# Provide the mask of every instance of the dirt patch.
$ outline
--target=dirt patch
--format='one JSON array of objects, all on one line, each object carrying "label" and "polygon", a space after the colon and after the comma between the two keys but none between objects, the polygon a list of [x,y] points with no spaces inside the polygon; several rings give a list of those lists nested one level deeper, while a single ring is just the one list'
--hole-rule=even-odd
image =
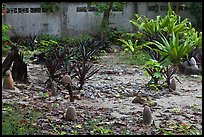
[{"label": "dirt patch", "polygon": [[[47,90],[43,84],[47,79],[46,69],[44,66],[29,63],[28,68],[28,73],[30,84],[15,84],[19,86],[14,91],[2,89],[2,100],[3,104],[8,103],[17,103],[27,108],[33,108],[38,111],[42,112],[43,116],[37,119],[36,123],[42,130],[43,134],[57,134],[51,125],[57,125],[58,131],[63,131],[67,134],[104,134],[104,133],[92,129],[89,122],[99,118],[98,124],[113,131],[105,134],[159,134],[161,132],[151,126],[147,133],[142,124],[142,117],[143,105],[136,103],[131,103],[137,93],[145,94],[151,97],[158,105],[151,107],[153,117],[156,127],[165,127],[169,129],[172,123],[194,125],[200,130],[202,130],[202,77],[197,75],[193,76],[177,75],[178,78],[183,84],[177,83],[177,94],[166,93],[165,91],[148,91],[144,90],[144,86],[150,79],[144,75],[143,72],[139,66],[128,66],[123,64],[119,64],[119,56],[111,55],[113,54],[101,57],[100,63],[96,65],[102,69],[85,84],[83,89],[80,92],[81,99],[71,103],[65,94],[60,94],[54,97],[50,97],[46,95]],[[77,122],[66,121],[63,116],[68,105],[74,105],[77,112]],[[75,125],[81,125],[81,128],[76,128]],[[63,92],[67,92],[65,88]],[[73,91],[76,93],[79,91]]]}]

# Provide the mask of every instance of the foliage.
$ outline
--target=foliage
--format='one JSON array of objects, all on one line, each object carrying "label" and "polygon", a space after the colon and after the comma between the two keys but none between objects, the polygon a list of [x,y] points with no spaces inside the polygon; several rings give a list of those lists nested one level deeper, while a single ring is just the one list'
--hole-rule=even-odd
[{"label": "foliage", "polygon": [[[25,110],[19,109],[19,106],[17,105],[16,104],[14,108],[14,105],[7,104],[3,106],[2,111],[3,112],[2,119],[2,134],[5,135],[32,135],[39,134],[40,132],[39,128],[34,124],[36,119],[40,116],[40,113],[37,112],[31,109],[32,110]],[[18,111],[18,110],[22,110],[23,111]]]},{"label": "foliage", "polygon": [[[105,11],[106,9],[107,11],[108,6],[106,2],[92,2],[91,5],[95,8],[97,12],[96,15]],[[112,10],[123,10],[123,5],[124,7],[125,2],[113,2],[113,5]]]},{"label": "foliage", "polygon": [[157,128],[164,133],[166,135],[202,135],[202,131],[197,128],[197,127],[193,125],[189,125],[184,123],[180,124],[174,124],[174,129],[173,131],[169,131],[163,128]]},{"label": "foliage", "polygon": [[[59,49],[61,48],[57,49],[52,50],[52,51],[49,55],[47,59],[45,61],[45,66],[47,67],[47,71],[50,79],[53,80],[54,80],[58,77],[60,73],[59,71],[62,69],[63,61],[66,56],[69,52],[68,49]],[[58,70],[58,74],[57,72]]]},{"label": "foliage", "polygon": [[147,51],[143,50],[141,50],[137,52],[138,53],[134,55],[126,54],[121,56],[120,59],[120,60],[124,60],[125,62],[123,63],[130,65],[145,65],[146,61],[150,59],[150,57]]},{"label": "foliage", "polygon": [[55,2],[44,2],[41,4],[41,9],[42,7],[45,11],[46,10],[47,13],[54,13],[58,11],[59,11],[59,3]]},{"label": "foliage", "polygon": [[168,65],[165,69],[164,74],[165,79],[166,77],[166,82],[168,86],[170,85],[170,81],[173,77],[173,74],[177,71],[175,70],[177,69],[172,66]]},{"label": "foliage", "polygon": [[99,119],[95,119],[97,120],[92,120],[88,121],[88,124],[91,130],[90,133],[93,135],[97,134],[102,135],[114,134],[112,133],[114,132],[110,129],[106,128],[102,126],[98,126],[99,122],[100,122]]},{"label": "foliage", "polygon": [[159,81],[164,79],[164,75],[163,77],[165,67],[162,65],[156,60],[150,59],[151,60],[147,61],[144,67],[145,71],[147,75],[151,76],[151,79],[148,84],[149,85],[153,84],[157,87],[161,86],[159,85]]},{"label": "foliage", "polygon": [[[194,47],[200,47],[198,48],[202,49],[202,32],[199,32],[197,31],[193,28],[190,30],[186,33],[185,32],[183,38],[188,38],[190,39],[190,41],[194,42]],[[186,39],[182,39],[184,40]]]},{"label": "foliage", "polygon": [[192,28],[190,22],[186,17],[183,21],[180,16],[176,15],[172,10],[170,4],[169,2],[168,5],[168,10],[166,15],[163,19],[161,16],[157,16],[156,19],[157,20],[150,19],[150,20],[145,16],[141,16],[135,13],[136,19],[133,19],[129,21],[139,29],[137,34],[136,35],[137,38],[146,38],[147,42],[148,41],[156,40],[159,41],[159,34],[162,33],[164,34],[166,38],[167,38],[173,34],[173,33],[178,34],[176,33],[182,34],[186,32]]},{"label": "foliage", "polygon": [[188,59],[188,53],[192,51],[195,46],[195,42],[190,39],[192,38],[188,37],[184,42],[183,40],[179,40],[179,37],[177,33],[176,36],[173,32],[173,35],[171,39],[169,41],[161,34],[162,43],[158,42],[159,41],[154,41],[154,43],[159,49],[158,51],[164,56],[168,55],[168,59],[175,65],[173,66],[178,66],[182,60],[182,58],[186,56]]},{"label": "foliage", "polygon": [[82,89],[85,82],[96,73],[100,70],[98,69],[99,68],[91,69],[93,66],[93,64],[88,62],[89,63],[87,63],[83,61],[78,63],[77,62],[75,69],[74,67],[74,71],[76,74],[77,75],[76,78],[79,82],[80,86],[79,89]]},{"label": "foliage", "polygon": [[87,62],[91,57],[92,55],[98,51],[99,51],[99,49],[104,45],[102,45],[100,40],[98,39],[90,39],[92,40],[81,41],[79,44],[80,59],[78,59],[84,62]]},{"label": "foliage", "polygon": [[134,45],[130,39],[126,41],[127,40],[121,39],[117,39],[123,43],[122,47],[123,46],[125,52],[128,51],[129,51],[133,54],[131,55],[134,55],[140,50],[145,47],[152,49],[147,45],[154,44],[151,42],[143,43],[139,43],[137,39],[136,38]]},{"label": "foliage", "polygon": [[70,37],[63,33],[62,32],[59,36],[44,34],[39,35],[38,40],[39,41],[45,40],[46,41],[54,40],[55,41],[59,44],[61,43],[65,44],[70,47],[74,47],[77,46],[80,42],[88,40],[93,39],[93,36],[89,35],[84,35],[86,34],[82,35],[83,34],[79,35]]},{"label": "foliage", "polygon": [[37,40],[38,36],[36,35],[32,36],[31,34],[29,37],[23,38],[21,42],[17,43],[19,44],[26,47],[32,51],[36,50],[37,48],[38,43]]},{"label": "foliage", "polygon": [[109,37],[108,36],[104,37],[101,37],[101,33],[97,34],[93,36],[94,40],[95,41],[99,41],[98,46],[99,48],[98,49],[102,50],[107,51],[108,47],[109,49],[111,44],[112,43]]},{"label": "foliage", "polygon": [[11,26],[9,25],[2,24],[2,53],[4,53],[4,54],[8,52],[11,48],[11,44],[13,44],[13,43],[10,39],[10,38],[6,33],[10,28],[11,30]]},{"label": "foliage", "polygon": [[155,50],[150,50],[149,55],[150,53],[151,58],[154,60],[156,60],[160,63],[164,61],[168,56],[169,55],[163,56],[157,51]]},{"label": "foliage", "polygon": [[106,33],[107,31],[107,36],[112,43],[117,44],[118,44],[118,40],[119,38],[123,38],[126,33],[127,33],[125,29],[121,28],[117,29],[118,28],[112,28],[114,27],[107,29]]},{"label": "foliage", "polygon": [[191,2],[189,6],[189,9],[191,13],[191,15],[193,15],[197,21],[197,23],[195,27],[199,30],[201,31],[202,29],[202,2]]}]

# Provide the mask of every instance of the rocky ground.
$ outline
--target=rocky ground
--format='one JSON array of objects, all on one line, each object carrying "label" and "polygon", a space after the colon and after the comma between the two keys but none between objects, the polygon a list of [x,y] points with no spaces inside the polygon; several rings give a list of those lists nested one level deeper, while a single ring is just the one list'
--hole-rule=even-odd
[{"label": "rocky ground", "polygon": [[[28,72],[30,84],[24,84],[16,83],[16,90],[8,90],[2,89],[2,100],[3,104],[10,103],[16,103],[21,105],[22,109],[27,108],[31,108],[41,112],[42,116],[37,119],[35,125],[42,129],[42,134],[132,134],[140,135],[143,134],[162,134],[158,127],[167,129],[166,130],[175,132],[179,125],[191,126],[202,130],[202,76],[192,75],[187,76],[179,74],[176,76],[182,83],[177,83],[177,90],[173,93],[166,90],[158,91],[149,91],[144,88],[150,79],[143,74],[143,70],[138,66],[129,66],[122,64],[118,64],[118,56],[114,55],[108,55],[101,57],[100,63],[94,65],[100,68],[100,71],[91,78],[84,86],[83,90],[73,92],[79,96],[74,102],[70,102],[69,95],[64,93],[69,93],[65,90],[57,96],[48,96],[44,83],[47,79],[46,69],[42,65],[38,65],[29,63],[28,68]],[[154,123],[146,129],[142,124],[142,120],[143,104],[131,102],[139,95],[155,103],[151,107]],[[66,108],[71,105],[76,108],[77,118],[76,122],[64,120],[64,115]]]}]

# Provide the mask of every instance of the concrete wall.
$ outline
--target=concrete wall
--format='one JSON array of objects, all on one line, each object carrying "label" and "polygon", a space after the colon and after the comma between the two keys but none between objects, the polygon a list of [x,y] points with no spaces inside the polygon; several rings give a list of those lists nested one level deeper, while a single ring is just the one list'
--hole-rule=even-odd
[{"label": "concrete wall", "polygon": [[[156,19],[156,15],[157,16],[159,15],[163,17],[167,14],[167,10],[168,9],[164,9],[163,8],[165,5],[166,7],[167,8],[168,4],[168,2],[138,2],[137,5],[137,14],[144,15],[149,18]],[[179,10],[177,14],[183,18],[189,18],[191,22],[195,22],[196,21],[194,17],[191,15],[189,10]],[[177,3],[175,2],[171,2],[171,6],[175,5]],[[174,7],[173,6],[173,11],[176,11]],[[183,2],[181,3],[187,4],[187,2]]]},{"label": "concrete wall", "polygon": [[[102,14],[94,12],[89,11],[83,12],[77,12],[77,7],[87,7],[87,4],[85,3],[65,3],[63,4],[67,4],[67,8],[65,20],[66,27],[65,31],[63,30],[61,31],[63,31],[69,35],[81,34],[88,33],[92,33],[90,34],[96,33],[99,31],[101,20],[102,22]],[[129,22],[130,18],[133,16],[132,11],[134,11],[134,5],[130,2],[126,5],[124,6],[124,10],[122,11],[116,12],[112,12],[111,16],[110,17],[110,25],[111,27],[122,28],[128,31],[132,31],[132,26]]]},{"label": "concrete wall", "polygon": [[[39,12],[41,13],[7,13],[5,16],[5,21],[3,21],[7,24],[9,24],[12,26],[12,30],[9,33],[9,35],[13,36],[18,35],[23,37],[25,36],[41,34],[53,34],[57,35],[60,34],[61,31],[60,26],[60,18],[59,13],[54,14],[50,14]],[[6,4],[6,8],[40,8],[40,4],[38,3],[23,3],[17,2],[19,3],[14,3]]]},{"label": "concrete wall", "polygon": [[[64,33],[70,35],[70,36],[78,34],[89,33],[97,33],[99,30],[102,17],[102,14],[96,15],[96,13],[92,11],[81,12],[77,11],[77,7],[87,7],[87,3],[76,3],[60,2],[60,9],[58,12],[54,13],[37,12],[31,13],[30,8],[40,8],[40,2],[28,2],[30,3],[22,2],[13,2],[11,3],[6,3],[6,9],[15,9],[15,7],[17,12],[19,8],[28,8],[29,12],[28,13],[24,12],[18,13],[20,12],[7,13],[3,19],[6,24],[10,24],[12,26],[12,30],[8,33],[11,37],[16,35],[24,37],[29,35],[48,34],[59,35],[60,33]],[[128,21],[133,18],[135,13],[142,15],[155,19],[157,15],[165,16],[168,10],[162,10],[161,6],[167,5],[167,2],[128,2],[124,6],[124,10],[117,12],[112,12],[110,19],[110,26],[119,28],[123,28],[125,30],[130,32],[135,31],[135,27]],[[179,11],[179,15],[183,17],[183,18],[188,17],[192,22],[196,20],[190,15],[189,11],[183,10],[185,11]]]}]

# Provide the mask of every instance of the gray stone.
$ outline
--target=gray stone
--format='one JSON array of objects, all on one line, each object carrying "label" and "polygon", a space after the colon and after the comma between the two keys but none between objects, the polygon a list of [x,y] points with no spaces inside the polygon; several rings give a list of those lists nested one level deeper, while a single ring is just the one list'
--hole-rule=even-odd
[{"label": "gray stone", "polygon": [[176,90],[176,85],[175,78],[172,78],[170,81],[170,85],[169,86],[172,90]]},{"label": "gray stone", "polygon": [[64,85],[69,84],[71,85],[72,83],[71,77],[68,75],[64,75],[66,76],[63,76],[61,80]]},{"label": "gray stone", "polygon": [[143,111],[143,123],[145,126],[149,126],[151,124],[152,120],[152,116],[150,108],[146,105],[145,104]]},{"label": "gray stone", "polygon": [[65,119],[71,121],[76,121],[77,117],[76,116],[76,110],[74,106],[69,106],[67,109],[65,116]]}]

